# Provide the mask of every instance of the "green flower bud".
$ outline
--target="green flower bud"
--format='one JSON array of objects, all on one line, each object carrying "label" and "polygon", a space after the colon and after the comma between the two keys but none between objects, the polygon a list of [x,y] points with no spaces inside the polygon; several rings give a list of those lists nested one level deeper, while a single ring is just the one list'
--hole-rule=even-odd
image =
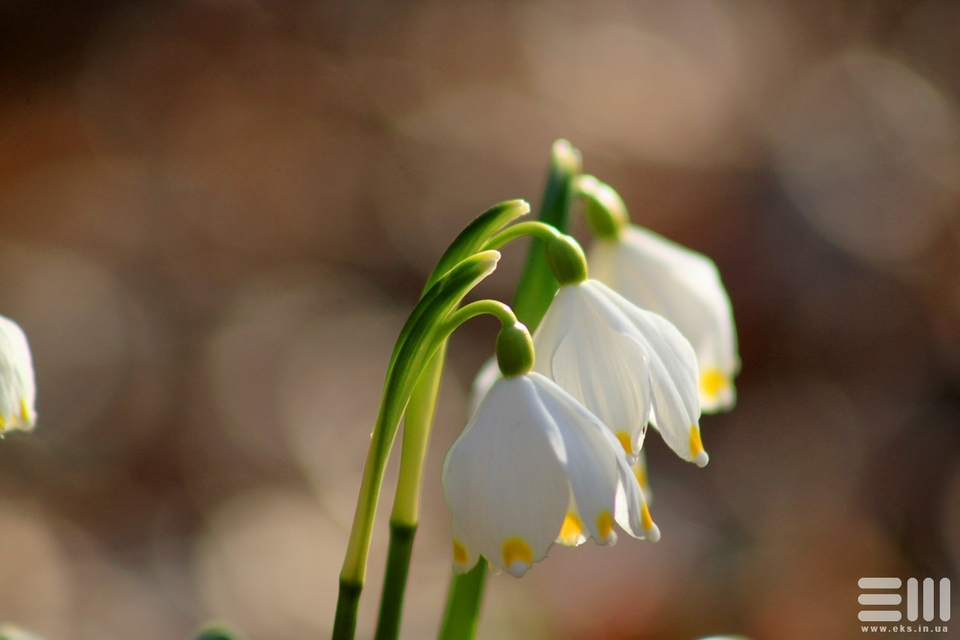
[{"label": "green flower bud", "polygon": [[528,373],[533,367],[535,357],[532,338],[526,326],[518,321],[510,325],[504,325],[497,337],[496,344],[496,353],[499,367],[504,377],[514,377]]},{"label": "green flower bud", "polygon": [[560,285],[575,284],[587,280],[587,262],[582,249],[575,239],[570,236],[561,234],[547,243],[546,249],[548,261],[552,270]]}]

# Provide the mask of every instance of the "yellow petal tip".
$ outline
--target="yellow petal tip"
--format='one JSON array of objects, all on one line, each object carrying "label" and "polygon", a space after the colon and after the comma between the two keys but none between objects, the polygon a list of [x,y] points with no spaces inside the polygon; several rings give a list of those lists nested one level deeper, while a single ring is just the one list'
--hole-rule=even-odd
[{"label": "yellow petal tip", "polygon": [[622,447],[627,455],[633,455],[631,438],[629,433],[623,431],[619,431],[615,433],[615,434]]},{"label": "yellow petal tip", "polygon": [[705,369],[700,373],[699,384],[700,391],[703,396],[712,399],[718,398],[731,384],[730,378],[720,369],[716,367],[710,367]]},{"label": "yellow petal tip", "polygon": [[700,467],[706,466],[709,461],[709,457],[703,447],[699,429],[696,425],[691,425],[689,435],[689,443],[691,454],[691,460]]},{"label": "yellow petal tip", "polygon": [[568,512],[563,522],[559,536],[560,543],[566,546],[574,546],[580,543],[582,539],[583,524],[580,518],[574,512]]},{"label": "yellow petal tip", "polygon": [[453,543],[453,560],[456,565],[466,565],[469,560],[469,554],[465,546],[454,538]]},{"label": "yellow petal tip", "polygon": [[643,503],[641,506],[641,523],[645,531],[645,538],[651,542],[657,542],[660,538],[660,531],[658,527],[654,522],[650,514],[647,503]]},{"label": "yellow petal tip", "polygon": [[617,537],[614,531],[614,519],[609,510],[603,510],[598,515],[596,521],[597,530],[599,535],[598,543],[602,544],[609,545],[615,544]]},{"label": "yellow petal tip", "polygon": [[502,553],[505,567],[510,574],[516,577],[522,577],[531,566],[533,561],[531,548],[521,537],[511,537],[504,541],[502,548]]}]

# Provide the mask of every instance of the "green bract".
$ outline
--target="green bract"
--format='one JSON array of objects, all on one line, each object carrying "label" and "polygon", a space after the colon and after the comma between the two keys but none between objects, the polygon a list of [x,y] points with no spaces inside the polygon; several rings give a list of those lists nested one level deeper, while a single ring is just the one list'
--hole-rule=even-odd
[{"label": "green bract", "polygon": [[454,266],[462,260],[478,252],[489,239],[511,222],[530,211],[529,203],[523,200],[508,200],[495,205],[476,218],[461,232],[441,257],[429,279],[425,288],[427,289]]}]

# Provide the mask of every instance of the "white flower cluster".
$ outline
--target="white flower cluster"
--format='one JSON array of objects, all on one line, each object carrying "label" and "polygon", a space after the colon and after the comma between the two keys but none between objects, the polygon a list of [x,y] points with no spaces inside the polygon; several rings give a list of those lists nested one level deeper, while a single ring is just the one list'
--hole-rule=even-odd
[{"label": "white flower cluster", "polygon": [[554,542],[575,546],[592,537],[599,545],[615,543],[614,522],[631,536],[656,541],[661,536],[649,513],[645,497],[641,450],[647,425],[652,425],[677,455],[702,467],[709,461],[700,437],[699,414],[732,407],[735,396],[733,381],[739,367],[735,330],[730,302],[711,260],[638,227],[625,225],[614,238],[600,239],[590,254],[589,271],[596,278],[562,284],[533,337],[536,357],[531,371],[500,378],[490,367],[477,376],[481,399],[469,422],[448,453],[442,471],[444,493],[453,517],[454,569],[460,573],[472,568],[481,554],[495,567],[519,577],[546,554]]}]

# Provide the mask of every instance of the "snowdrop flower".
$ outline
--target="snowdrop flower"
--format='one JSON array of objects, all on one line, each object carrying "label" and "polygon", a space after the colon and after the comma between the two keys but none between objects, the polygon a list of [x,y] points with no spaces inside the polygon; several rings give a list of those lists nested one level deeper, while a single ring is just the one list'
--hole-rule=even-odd
[{"label": "snowdrop flower", "polygon": [[34,407],[36,389],[31,355],[26,337],[20,327],[10,319],[0,316],[0,435],[9,430],[31,430],[35,424],[36,414]]},{"label": "snowdrop flower", "polygon": [[[591,276],[603,282],[635,304],[663,316],[677,327],[695,348],[700,367],[699,390],[702,411],[730,410],[736,401],[733,380],[739,369],[737,339],[731,303],[715,265],[709,258],[645,229],[628,223],[625,205],[613,189],[589,176],[582,176],[578,183],[581,192],[587,196],[587,215],[599,238],[588,255]],[[599,215],[599,208],[609,215]]]},{"label": "snowdrop flower", "polygon": [[648,421],[657,427],[667,444],[682,458],[703,467],[709,461],[701,441],[699,428],[698,365],[692,346],[671,323],[655,313],[641,309],[596,279],[562,285],[532,339],[539,355],[534,370],[551,378],[594,413],[612,430],[628,454],[635,456],[639,453]]},{"label": "snowdrop flower", "polygon": [[[518,366],[505,365],[499,338],[498,356],[505,375],[494,382],[467,425],[446,456],[442,471],[442,487],[453,517],[453,556],[455,572],[465,572],[474,566],[481,555],[498,568],[520,578],[534,563],[545,557],[554,542],[573,546],[591,538],[605,546],[616,543],[615,522],[634,537],[658,540],[659,535],[625,455],[616,439],[595,416],[547,377],[530,371],[532,356]],[[516,323],[512,329],[521,332],[529,340],[525,327]]]}]

